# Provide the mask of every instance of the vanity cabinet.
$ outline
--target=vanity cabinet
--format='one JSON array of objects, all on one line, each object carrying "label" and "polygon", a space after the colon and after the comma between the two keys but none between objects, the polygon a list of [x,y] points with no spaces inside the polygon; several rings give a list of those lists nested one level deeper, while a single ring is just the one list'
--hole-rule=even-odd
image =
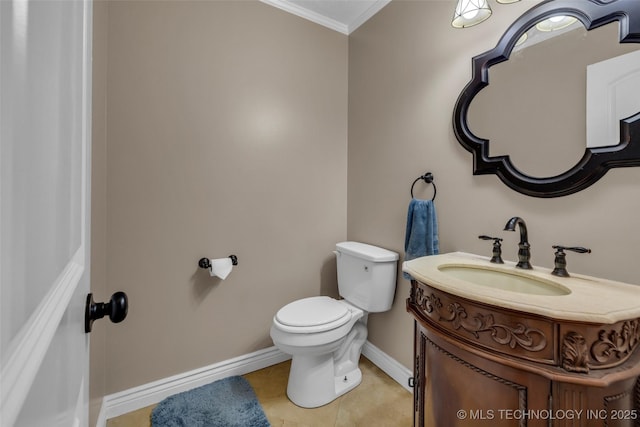
[{"label": "vanity cabinet", "polygon": [[584,322],[559,320],[470,300],[442,291],[417,280],[412,280],[410,296],[407,301],[407,310],[415,317],[414,426],[443,427],[469,426],[509,427],[564,426],[640,426],[640,357],[635,350],[640,342],[640,319],[632,319],[609,324],[593,324]]}]

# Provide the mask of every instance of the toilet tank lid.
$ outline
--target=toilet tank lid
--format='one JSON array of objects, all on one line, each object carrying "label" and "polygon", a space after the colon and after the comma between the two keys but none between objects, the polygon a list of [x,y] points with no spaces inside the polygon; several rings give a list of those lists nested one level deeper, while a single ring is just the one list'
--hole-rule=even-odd
[{"label": "toilet tank lid", "polygon": [[386,262],[398,260],[399,256],[398,253],[386,249],[363,243],[351,241],[336,243],[336,250],[341,253],[345,253],[367,260],[375,262]]}]

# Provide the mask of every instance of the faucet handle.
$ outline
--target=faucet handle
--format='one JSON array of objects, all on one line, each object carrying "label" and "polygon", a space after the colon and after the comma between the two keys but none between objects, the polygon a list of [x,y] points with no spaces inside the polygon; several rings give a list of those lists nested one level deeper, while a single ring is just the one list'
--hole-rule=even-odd
[{"label": "faucet handle", "polygon": [[579,253],[591,253],[591,250],[587,248],[581,247],[566,247],[559,245],[555,245],[551,247],[554,249],[558,249],[556,250],[561,251],[567,250]]},{"label": "faucet handle", "polygon": [[477,237],[482,240],[494,240],[493,247],[492,257],[490,262],[499,264],[503,264],[504,262],[501,257],[501,244],[502,238],[488,236],[486,235],[481,235]]},{"label": "faucet handle", "polygon": [[567,247],[559,245],[555,245],[551,247],[556,250],[554,263],[555,267],[551,274],[556,276],[563,277],[570,277],[570,276],[566,268],[566,254],[563,252],[566,250],[572,251],[578,253],[591,253],[590,249],[582,247]]}]

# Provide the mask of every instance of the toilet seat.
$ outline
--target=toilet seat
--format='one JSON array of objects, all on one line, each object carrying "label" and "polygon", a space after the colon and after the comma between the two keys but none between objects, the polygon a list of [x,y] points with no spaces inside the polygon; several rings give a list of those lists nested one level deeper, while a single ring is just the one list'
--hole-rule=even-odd
[{"label": "toilet seat", "polygon": [[274,324],[280,329],[287,332],[296,333],[312,333],[328,331],[339,327],[347,323],[352,318],[348,305],[329,297],[324,296],[314,297],[306,298],[292,302],[286,305],[278,311],[274,318]]}]

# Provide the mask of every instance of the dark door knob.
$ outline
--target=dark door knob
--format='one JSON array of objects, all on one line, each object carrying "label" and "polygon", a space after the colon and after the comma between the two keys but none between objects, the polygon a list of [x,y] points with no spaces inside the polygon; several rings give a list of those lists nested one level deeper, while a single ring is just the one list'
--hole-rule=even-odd
[{"label": "dark door knob", "polygon": [[85,309],[85,332],[88,333],[92,331],[92,325],[94,321],[103,318],[106,314],[113,323],[118,323],[122,321],[126,318],[128,310],[128,300],[127,295],[123,292],[120,291],[113,294],[109,302],[103,303],[94,303],[92,292],[88,294],[87,297]]}]

